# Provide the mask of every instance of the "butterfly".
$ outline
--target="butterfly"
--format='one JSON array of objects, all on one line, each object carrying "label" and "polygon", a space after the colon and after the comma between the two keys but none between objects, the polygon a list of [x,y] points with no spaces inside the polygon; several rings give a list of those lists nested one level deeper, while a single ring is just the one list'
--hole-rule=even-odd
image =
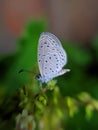
[{"label": "butterfly", "polygon": [[40,36],[38,44],[38,63],[40,74],[39,73],[36,77],[38,81],[39,80],[43,83],[45,82],[46,83],[54,78],[59,76],[65,74],[65,73],[70,71],[70,69],[63,69],[64,65],[66,65],[67,61],[67,55],[61,44],[60,40],[53,34],[48,32],[43,32]]}]

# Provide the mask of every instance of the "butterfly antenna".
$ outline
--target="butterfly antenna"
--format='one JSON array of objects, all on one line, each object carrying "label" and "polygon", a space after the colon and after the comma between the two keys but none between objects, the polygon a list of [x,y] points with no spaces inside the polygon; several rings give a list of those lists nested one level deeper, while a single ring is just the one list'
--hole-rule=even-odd
[{"label": "butterfly antenna", "polygon": [[34,72],[29,70],[21,69],[18,73],[26,72],[36,75],[36,73],[34,73]]},{"label": "butterfly antenna", "polygon": [[25,71],[22,69],[17,73],[21,73]]}]

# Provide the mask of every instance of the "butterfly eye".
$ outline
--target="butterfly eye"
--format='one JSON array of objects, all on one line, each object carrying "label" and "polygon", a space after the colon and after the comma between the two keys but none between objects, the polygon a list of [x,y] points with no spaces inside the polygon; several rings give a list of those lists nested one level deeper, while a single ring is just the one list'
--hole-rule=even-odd
[{"label": "butterfly eye", "polygon": [[41,79],[41,74],[37,74],[39,75],[36,75],[36,79],[39,80]]}]

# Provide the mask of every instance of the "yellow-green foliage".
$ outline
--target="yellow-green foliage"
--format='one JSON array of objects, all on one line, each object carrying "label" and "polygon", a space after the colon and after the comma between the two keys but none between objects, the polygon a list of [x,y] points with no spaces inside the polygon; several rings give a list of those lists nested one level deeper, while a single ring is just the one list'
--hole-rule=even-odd
[{"label": "yellow-green foliage", "polygon": [[[66,68],[70,68],[71,72],[61,76],[56,78],[56,79],[51,81],[47,84],[43,84],[41,89],[38,80],[37,82],[34,75],[38,73],[37,56],[37,46],[40,33],[48,30],[46,22],[42,21],[30,21],[24,28],[21,36],[18,38],[16,51],[12,54],[0,56],[0,115],[0,130],[6,129],[9,130],[15,130],[13,129],[20,130],[61,130],[93,130],[98,129],[98,38],[94,39],[91,44],[89,48],[84,48],[76,44],[72,44],[65,41],[62,42],[64,47],[66,50],[68,57],[68,63]],[[32,71],[32,74],[26,72],[18,73],[21,69],[26,69]]]}]

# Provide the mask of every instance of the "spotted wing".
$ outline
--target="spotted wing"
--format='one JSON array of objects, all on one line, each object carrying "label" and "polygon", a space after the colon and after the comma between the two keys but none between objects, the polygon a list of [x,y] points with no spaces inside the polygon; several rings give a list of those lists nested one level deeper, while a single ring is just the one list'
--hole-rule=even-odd
[{"label": "spotted wing", "polygon": [[55,75],[57,75],[59,71],[61,71],[63,66],[67,63],[67,57],[66,53],[63,48],[60,41],[59,40],[56,36],[50,33],[49,33],[45,32],[47,33],[42,33],[39,40],[38,51],[38,60],[39,68],[41,75],[47,78],[52,78],[57,76]]}]

